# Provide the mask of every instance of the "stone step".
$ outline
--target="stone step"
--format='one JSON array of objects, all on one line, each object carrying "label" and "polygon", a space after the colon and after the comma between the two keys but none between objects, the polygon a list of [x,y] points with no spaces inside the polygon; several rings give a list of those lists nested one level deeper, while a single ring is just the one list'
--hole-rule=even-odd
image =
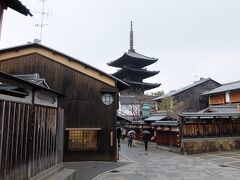
[{"label": "stone step", "polygon": [[71,169],[65,169],[63,163],[60,163],[56,165],[44,171],[43,171],[35,176],[29,179],[30,180],[76,180],[74,179],[76,175],[76,171]]},{"label": "stone step", "polygon": [[70,169],[68,169],[64,168],[64,169],[60,171],[53,176],[47,179],[48,180],[76,180],[76,170]]}]

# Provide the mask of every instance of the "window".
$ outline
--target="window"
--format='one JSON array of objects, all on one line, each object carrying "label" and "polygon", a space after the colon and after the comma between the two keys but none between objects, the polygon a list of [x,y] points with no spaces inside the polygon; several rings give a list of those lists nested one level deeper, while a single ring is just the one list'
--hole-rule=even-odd
[{"label": "window", "polygon": [[226,103],[230,103],[230,92],[225,92],[225,101]]},{"label": "window", "polygon": [[102,100],[103,104],[108,105],[112,104],[113,100],[113,96],[111,94],[107,93],[102,95]]},{"label": "window", "polygon": [[69,139],[68,150],[73,151],[90,150],[97,150],[97,130],[69,130]]}]

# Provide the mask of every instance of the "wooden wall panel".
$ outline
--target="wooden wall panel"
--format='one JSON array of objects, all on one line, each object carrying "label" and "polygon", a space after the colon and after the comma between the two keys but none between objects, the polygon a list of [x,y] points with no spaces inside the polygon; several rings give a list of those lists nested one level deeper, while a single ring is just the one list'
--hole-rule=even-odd
[{"label": "wooden wall panel", "polygon": [[156,139],[157,146],[158,145],[162,145],[173,146],[177,147],[178,146],[177,135],[180,133],[176,132],[170,131],[157,130]]},{"label": "wooden wall panel", "polygon": [[240,91],[238,92],[232,92],[229,94],[230,98],[230,103],[240,103]]},{"label": "wooden wall panel", "polygon": [[196,137],[194,138],[201,137],[199,138],[206,137],[217,137],[224,136],[239,136],[240,134],[240,122],[235,122],[231,121],[229,122],[224,122],[206,123],[194,123],[184,124],[182,129],[183,131],[183,137],[192,138]]},{"label": "wooden wall panel", "polygon": [[209,98],[209,104],[212,105],[225,104],[225,95],[224,94],[222,95],[213,95],[210,97]]}]

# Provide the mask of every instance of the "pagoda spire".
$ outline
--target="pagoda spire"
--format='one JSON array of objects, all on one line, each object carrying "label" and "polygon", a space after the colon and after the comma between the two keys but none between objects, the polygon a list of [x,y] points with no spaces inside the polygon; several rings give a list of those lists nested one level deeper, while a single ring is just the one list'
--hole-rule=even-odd
[{"label": "pagoda spire", "polygon": [[130,47],[129,52],[135,52],[134,48],[133,47],[133,41],[134,43],[133,39],[134,41],[133,37],[133,33],[132,22],[131,20],[131,24],[130,35]]}]

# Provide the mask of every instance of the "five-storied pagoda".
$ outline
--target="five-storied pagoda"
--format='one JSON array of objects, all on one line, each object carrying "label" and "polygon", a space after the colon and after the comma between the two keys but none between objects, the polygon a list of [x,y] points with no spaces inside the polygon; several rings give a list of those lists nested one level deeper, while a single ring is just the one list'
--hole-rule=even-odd
[{"label": "five-storied pagoda", "polygon": [[130,48],[128,51],[128,53],[124,53],[121,57],[115,60],[108,63],[109,67],[110,66],[121,68],[121,69],[114,73],[113,76],[118,78],[129,84],[131,87],[126,90],[125,89],[125,93],[138,94],[144,94],[144,90],[149,90],[160,86],[160,84],[154,83],[149,83],[143,82],[143,79],[145,79],[153,76],[159,73],[159,71],[148,71],[145,67],[154,63],[158,60],[158,59],[145,56],[138,53],[137,53],[133,47],[133,34],[132,23],[131,21],[130,40]]}]

